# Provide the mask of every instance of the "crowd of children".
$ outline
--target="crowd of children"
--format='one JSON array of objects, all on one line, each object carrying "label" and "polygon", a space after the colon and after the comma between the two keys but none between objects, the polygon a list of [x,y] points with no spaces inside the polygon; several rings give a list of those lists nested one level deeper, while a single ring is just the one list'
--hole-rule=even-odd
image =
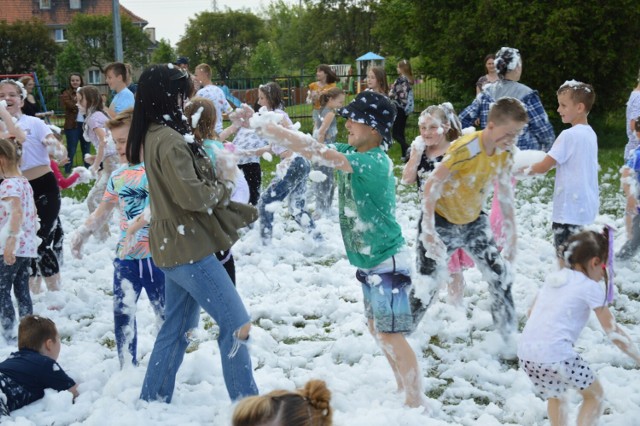
[{"label": "crowd of children", "polygon": [[[475,101],[457,116],[450,103],[429,106],[418,117],[420,134],[408,149],[404,137],[411,73],[407,63],[390,99],[384,69],[370,68],[369,87],[345,106],[345,93],[335,85],[336,75],[326,64],[317,67],[317,82],[310,84],[309,102],[313,104],[313,136],[299,133],[284,110],[282,90],[275,81],[259,86],[257,113],[244,104],[230,115],[232,126],[222,129],[222,113],[229,109],[216,104],[218,95],[206,63],[196,67],[196,80],[206,85],[196,95],[189,74],[173,66],[157,65],[147,68],[140,77],[133,108],[122,108],[134,99],[126,87],[128,70],[118,62],[107,67],[107,82],[117,94],[108,109],[94,86],[77,87],[78,110],[85,115],[83,136],[94,145],[96,156],[87,159],[96,181],[87,199],[90,215],[71,237],[72,255],[81,258],[83,245],[91,235],[105,239],[112,210],[118,207],[121,233],[115,250],[113,288],[115,341],[121,366],[138,363],[135,305],[144,287],[161,327],[149,361],[140,399],[171,402],[178,369],[202,307],[218,324],[222,369],[229,397],[238,403],[232,424],[331,424],[330,393],[324,382],[313,380],[297,392],[275,391],[259,397],[247,345],[251,319],[236,289],[235,261],[230,249],[242,229],[259,218],[259,231],[265,246],[273,239],[275,213],[286,198],[293,219],[321,245],[323,239],[306,204],[306,190],[312,168],[316,219],[336,220],[340,227],[346,255],[361,286],[366,324],[389,364],[407,406],[428,410],[418,358],[405,337],[414,331],[446,282],[451,304],[463,304],[465,268],[477,267],[488,284],[492,319],[506,346],[514,350],[517,321],[512,292],[517,244],[513,176],[543,174],[555,167],[552,224],[553,240],[560,269],[549,275],[539,292],[517,346],[517,355],[538,396],[547,400],[551,425],[567,424],[565,391],[577,388],[584,400],[578,414],[578,424],[593,424],[602,413],[603,390],[592,369],[572,347],[593,310],[611,341],[640,364],[640,354],[610,312],[613,233],[584,228],[594,223],[599,210],[597,138],[587,119],[596,98],[593,86],[571,80],[557,90],[558,114],[569,128],[560,133],[542,160],[514,171],[515,147],[547,150],[554,135],[537,93],[519,82],[523,62],[516,48],[503,48],[494,56],[499,80],[484,86]],[[55,175],[65,185],[57,160],[68,156],[50,130],[36,118],[28,118],[19,111],[25,96],[19,83],[0,81],[0,200],[0,250],[0,320],[6,342],[15,343],[16,315],[11,296],[13,290],[18,304],[18,351],[0,365],[0,415],[5,415],[43,396],[43,389],[69,390],[77,397],[77,384],[55,363],[62,345],[54,323],[33,314],[30,290],[39,291],[38,275],[43,276],[49,290],[59,290],[62,237],[59,188],[49,181]],[[414,268],[396,215],[396,184],[387,150],[394,135],[402,145],[403,184],[417,184],[420,207]],[[626,262],[640,249],[640,148],[629,152],[621,173],[628,219],[627,240],[615,257]],[[260,157],[280,156],[275,178],[261,191]],[[484,205],[494,187],[494,207],[500,211],[498,225],[492,227]],[[346,118],[347,144],[337,141],[338,117]],[[337,185],[338,213],[334,219],[331,207]],[[630,120],[640,137],[640,117]],[[480,124],[480,129],[462,130],[465,124]],[[33,385],[37,373],[45,378]],[[232,144],[223,143],[235,132]]]}]

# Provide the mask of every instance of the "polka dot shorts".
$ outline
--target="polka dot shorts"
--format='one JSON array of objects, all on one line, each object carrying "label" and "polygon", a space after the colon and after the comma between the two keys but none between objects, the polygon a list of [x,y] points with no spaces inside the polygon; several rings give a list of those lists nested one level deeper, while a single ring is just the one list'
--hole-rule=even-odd
[{"label": "polka dot shorts", "polygon": [[595,375],[586,362],[577,354],[575,358],[555,363],[538,363],[530,361],[520,360],[520,366],[527,374],[533,383],[537,395],[544,399],[554,398],[558,398],[570,388],[583,390],[591,385],[595,380]]}]

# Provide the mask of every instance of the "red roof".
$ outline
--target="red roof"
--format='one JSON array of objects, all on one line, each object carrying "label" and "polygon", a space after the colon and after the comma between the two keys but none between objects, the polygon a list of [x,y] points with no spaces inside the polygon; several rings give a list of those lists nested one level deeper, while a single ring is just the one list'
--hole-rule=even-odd
[{"label": "red roof", "polygon": [[[36,18],[42,20],[47,26],[67,26],[71,21],[75,14],[80,13],[95,15],[109,15],[112,11],[112,0],[80,0],[81,8],[77,10],[70,9],[70,4],[69,0],[50,0],[51,5],[51,9],[40,9],[40,0],[2,0],[2,7],[0,7],[0,21],[5,21],[12,23],[19,20],[26,21]],[[120,12],[121,16],[128,16],[134,24],[137,24],[143,27],[149,22],[136,15],[120,4]]]}]

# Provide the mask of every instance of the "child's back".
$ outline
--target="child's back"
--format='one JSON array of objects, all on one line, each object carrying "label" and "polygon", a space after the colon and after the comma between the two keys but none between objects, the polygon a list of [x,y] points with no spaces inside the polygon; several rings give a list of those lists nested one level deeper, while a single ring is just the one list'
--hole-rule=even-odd
[{"label": "child's back", "polygon": [[589,124],[578,124],[561,132],[548,154],[556,161],[556,173],[554,189],[552,221],[558,223],[577,225],[585,225],[593,223],[599,209],[598,169],[598,155],[597,136]]}]

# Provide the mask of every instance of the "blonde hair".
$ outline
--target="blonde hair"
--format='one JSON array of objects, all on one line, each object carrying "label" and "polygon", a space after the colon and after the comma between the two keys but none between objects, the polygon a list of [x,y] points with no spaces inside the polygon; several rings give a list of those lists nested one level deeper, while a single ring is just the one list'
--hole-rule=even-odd
[{"label": "blonde hair", "polygon": [[212,70],[210,66],[211,65],[204,63],[197,65],[196,70],[200,69],[198,70],[202,71],[210,80],[212,76]]},{"label": "blonde hair", "polygon": [[119,113],[113,118],[106,122],[106,126],[109,130],[119,128],[124,126],[131,125],[133,114],[133,107],[124,110]]},{"label": "blonde hair", "polygon": [[253,396],[241,400],[235,408],[232,419],[232,426],[254,426],[268,422],[278,422],[277,424],[289,426],[332,426],[332,410],[330,405],[331,393],[323,380],[309,380],[303,388],[293,392],[281,390],[277,390],[263,396]]},{"label": "blonde hair", "polygon": [[22,149],[20,145],[16,142],[12,140],[2,138],[4,139],[0,139],[0,157],[6,158],[8,162],[18,168],[21,160],[22,153]]},{"label": "blonde hair", "polygon": [[420,115],[418,123],[422,125],[427,118],[431,118],[443,125],[450,127],[448,128],[446,135],[446,140],[450,142],[459,138],[462,134],[461,123],[451,103],[447,102],[437,105],[432,105],[426,108]]},{"label": "blonde hair", "polygon": [[520,100],[510,97],[504,97],[492,104],[488,116],[488,121],[498,125],[507,124],[505,123],[509,120],[520,123],[527,123],[529,119],[528,116],[527,111],[524,105]]},{"label": "blonde hair", "polygon": [[[215,132],[216,114],[216,110],[212,101],[203,97],[193,97],[186,106],[184,112],[188,120],[188,123],[192,130],[197,143],[202,144],[205,139],[217,139],[219,135]],[[199,114],[197,121],[194,125],[193,118]]]},{"label": "blonde hair", "polygon": [[343,94],[344,94],[344,92],[341,88],[335,87],[332,88],[321,93],[319,100],[321,107],[324,107],[330,100],[335,98]]}]

